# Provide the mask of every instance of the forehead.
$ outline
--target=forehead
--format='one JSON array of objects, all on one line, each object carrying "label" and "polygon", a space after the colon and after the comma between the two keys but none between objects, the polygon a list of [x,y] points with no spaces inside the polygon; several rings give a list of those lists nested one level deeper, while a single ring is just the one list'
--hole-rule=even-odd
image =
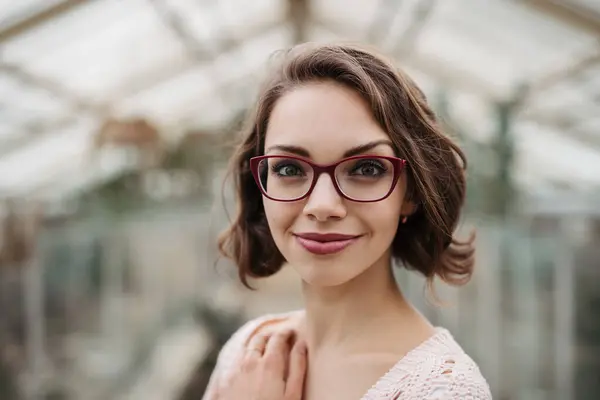
[{"label": "forehead", "polygon": [[[354,91],[336,83],[325,82],[310,84],[293,89],[277,101],[271,114],[265,140],[265,148],[275,145],[292,145],[304,147],[312,154],[339,157],[345,150],[374,140],[389,139],[388,135],[380,126],[374,118],[366,102]],[[389,152],[394,152],[387,146],[381,146]]]}]

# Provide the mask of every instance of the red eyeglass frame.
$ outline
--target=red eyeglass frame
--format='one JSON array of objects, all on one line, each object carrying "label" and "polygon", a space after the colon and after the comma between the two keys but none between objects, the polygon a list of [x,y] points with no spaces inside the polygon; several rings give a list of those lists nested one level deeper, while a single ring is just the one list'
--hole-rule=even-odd
[{"label": "red eyeglass frame", "polygon": [[[361,155],[349,157],[330,164],[317,164],[303,157],[283,155],[264,155],[250,158],[250,168],[256,184],[263,195],[271,200],[281,202],[295,202],[307,198],[312,192],[321,174],[325,173],[329,175],[338,194],[342,197],[353,202],[368,203],[381,201],[390,196],[407,164],[406,160],[396,157],[376,155]],[[358,159],[371,159],[376,158],[385,159],[391,162],[394,168],[392,184],[389,191],[383,197],[373,200],[360,200],[354,199],[346,195],[340,188],[335,175],[335,170],[340,163]],[[311,185],[306,194],[297,198],[286,200],[277,199],[268,195],[262,186],[259,175],[259,165],[261,160],[269,158],[277,158],[294,159],[308,164],[313,168],[314,174]]]}]

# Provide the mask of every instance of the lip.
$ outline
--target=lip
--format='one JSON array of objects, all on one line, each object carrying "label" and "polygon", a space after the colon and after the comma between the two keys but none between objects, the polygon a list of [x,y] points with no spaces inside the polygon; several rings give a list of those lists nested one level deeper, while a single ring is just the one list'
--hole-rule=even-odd
[{"label": "lip", "polygon": [[336,233],[327,233],[323,234],[319,233],[299,233],[295,235],[300,238],[309,240],[313,241],[324,242],[341,241],[353,239],[358,237],[361,235],[351,235]]},{"label": "lip", "polygon": [[299,234],[294,234],[299,243],[308,251],[314,254],[321,255],[333,254],[341,251],[355,242],[361,235],[348,235],[336,233],[329,233],[325,234],[315,233],[301,233]]}]

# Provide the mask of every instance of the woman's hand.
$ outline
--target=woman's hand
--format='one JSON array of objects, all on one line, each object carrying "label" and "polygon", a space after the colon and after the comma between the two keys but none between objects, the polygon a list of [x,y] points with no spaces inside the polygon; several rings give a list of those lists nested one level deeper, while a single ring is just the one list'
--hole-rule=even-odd
[{"label": "woman's hand", "polygon": [[294,334],[292,330],[278,331],[271,336],[258,334],[250,342],[238,368],[219,389],[216,396],[218,400],[301,400],[302,396],[307,363],[307,355],[306,346],[303,341],[297,341],[290,350],[290,342]]}]

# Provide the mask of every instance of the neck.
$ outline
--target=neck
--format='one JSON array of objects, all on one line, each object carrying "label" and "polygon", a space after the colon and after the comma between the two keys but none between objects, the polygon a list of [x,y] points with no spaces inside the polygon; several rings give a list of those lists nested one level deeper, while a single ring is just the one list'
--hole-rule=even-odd
[{"label": "neck", "polygon": [[347,348],[356,346],[358,342],[364,343],[374,329],[379,329],[383,326],[390,326],[404,315],[410,314],[410,308],[398,289],[392,273],[389,258],[384,258],[351,281],[337,287],[316,287],[304,283],[303,288],[306,310],[305,333],[309,346],[313,349],[337,347]]}]

